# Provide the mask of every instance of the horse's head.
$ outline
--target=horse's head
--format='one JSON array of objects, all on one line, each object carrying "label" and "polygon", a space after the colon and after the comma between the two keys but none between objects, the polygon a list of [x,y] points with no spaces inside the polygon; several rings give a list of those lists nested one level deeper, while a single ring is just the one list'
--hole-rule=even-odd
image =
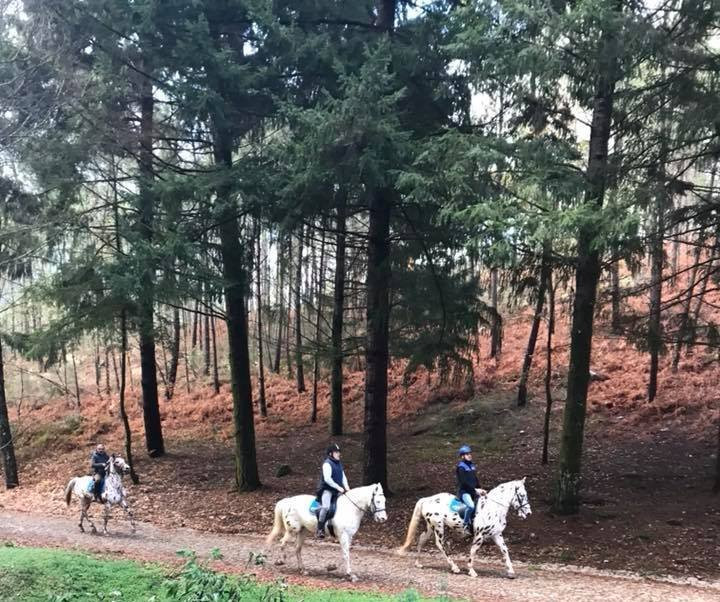
[{"label": "horse's head", "polygon": [[375,521],[381,523],[387,521],[386,500],[382,486],[380,483],[376,483],[373,487],[370,502],[369,509],[372,514]]},{"label": "horse's head", "polygon": [[526,477],[522,477],[524,478],[515,482],[515,490],[511,504],[513,508],[517,511],[518,515],[523,519],[527,518],[532,512],[525,486]]},{"label": "horse's head", "polygon": [[128,474],[130,471],[130,467],[121,456],[117,456],[113,454],[110,459],[109,463],[111,467],[111,472],[115,472],[121,474]]}]

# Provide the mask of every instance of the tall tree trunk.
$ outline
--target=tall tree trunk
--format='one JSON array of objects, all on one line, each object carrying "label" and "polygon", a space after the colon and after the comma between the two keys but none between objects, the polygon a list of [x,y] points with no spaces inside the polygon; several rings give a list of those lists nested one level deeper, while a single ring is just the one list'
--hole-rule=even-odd
[{"label": "tall tree trunk", "polygon": [[205,300],[205,316],[204,339],[204,368],[203,372],[204,376],[209,376],[210,372],[211,357],[210,340],[210,312],[208,308],[210,307],[210,294],[208,288],[210,288],[206,285],[204,298]]},{"label": "tall tree trunk", "polygon": [[622,330],[621,323],[620,296],[619,260],[617,257],[613,257],[610,268],[611,274],[611,329],[614,334],[620,334]]},{"label": "tall tree trunk", "polygon": [[690,321],[690,314],[695,287],[697,283],[697,276],[702,248],[702,237],[700,237],[694,250],[694,263],[690,275],[687,296],[683,305],[678,334],[674,350],[672,364],[672,372],[676,373],[678,369],[682,346],[685,341]]},{"label": "tall tree trunk", "polygon": [[285,345],[285,349],[287,372],[287,378],[292,379],[294,375],[292,362],[291,360],[290,345],[292,306],[292,295],[293,291],[292,276],[293,255],[292,248],[292,235],[288,235],[288,242],[287,274],[288,284],[287,311]]},{"label": "tall tree trunk", "polygon": [[3,458],[3,470],[5,478],[5,484],[7,489],[16,488],[19,484],[17,465],[15,456],[13,435],[11,430],[5,390],[4,367],[2,346],[2,342],[0,339],[0,448]]},{"label": "tall tree trunk", "polygon": [[[126,459],[130,469],[130,473],[133,483],[138,484],[139,480],[138,476],[135,470],[132,452],[132,436],[128,417],[125,405],[126,377],[126,362],[128,346],[127,325],[127,309],[123,306],[120,313],[121,363],[118,386],[119,402],[119,410],[124,429],[125,441],[125,449]],[[120,221],[117,189],[116,168],[113,162],[113,204],[115,227],[116,250],[119,256],[122,254],[122,240],[120,232]],[[113,361],[115,365],[115,357],[113,352]]]},{"label": "tall tree trunk", "polygon": [[494,314],[491,329],[491,346],[490,357],[495,358],[499,356],[501,352],[502,342],[502,331],[499,311],[498,306],[498,269],[494,266],[491,270],[491,281],[490,286],[491,306],[494,310]]},{"label": "tall tree trunk", "polygon": [[[228,184],[224,182],[217,192],[217,201],[219,205],[219,233],[225,292],[231,383],[233,399],[233,415],[235,431],[235,479],[239,491],[255,490],[261,485],[257,465],[248,337],[248,328],[245,298],[247,279],[235,205]],[[216,131],[215,158],[217,165],[229,171],[232,167],[232,153],[229,133],[222,131]]]},{"label": "tall tree trunk", "polygon": [[[165,451],[159,406],[153,317],[154,307],[154,261],[149,257],[143,257],[144,265],[140,280],[141,294],[138,305],[142,392],[146,447],[148,454],[154,458],[164,455]],[[152,83],[149,77],[142,76],[140,93],[141,117],[139,201],[140,225],[140,233],[147,248],[143,252],[149,254],[153,238],[154,198],[152,187],[153,177],[153,119],[154,103]],[[146,64],[145,69],[149,71]]]},{"label": "tall tree trunk", "polygon": [[173,338],[171,350],[171,356],[167,379],[168,383],[166,390],[166,397],[169,401],[173,397],[176,383],[179,363],[180,351],[181,326],[180,321],[180,308],[173,308]]},{"label": "tall tree trunk", "polygon": [[337,199],[336,238],[336,249],[331,342],[332,348],[331,395],[331,406],[330,433],[335,436],[343,434],[343,331],[345,278],[346,228],[346,213],[347,193],[344,189],[339,191]]},{"label": "tall tree trunk", "polygon": [[73,350],[71,352],[71,358],[73,369],[74,381],[75,387],[76,403],[76,407],[79,408],[81,407],[81,398],[80,393],[79,378],[77,372],[77,366]]},{"label": "tall tree trunk", "polygon": [[285,311],[284,298],[285,276],[285,270],[283,252],[284,243],[279,239],[278,244],[277,267],[277,295],[278,319],[278,333],[277,337],[274,357],[273,372],[280,375],[280,365],[282,349],[283,333]]},{"label": "tall tree trunk", "polygon": [[301,224],[298,237],[298,252],[295,283],[296,288],[295,293],[295,351],[297,392],[306,392],[304,376],[304,372],[302,352],[302,307],[301,303],[302,281],[302,264],[304,237],[304,229]]},{"label": "tall tree trunk", "polygon": [[662,151],[661,156],[662,164],[659,171],[662,179],[659,185],[659,190],[655,201],[651,241],[651,276],[649,297],[649,317],[647,342],[650,355],[650,367],[648,387],[648,399],[651,403],[656,398],[658,381],[659,359],[662,343],[662,333],[661,312],[664,256],[664,245],[666,198],[666,185],[664,175],[664,165],[666,153]]},{"label": "tall tree trunk", "polygon": [[102,398],[101,379],[101,362],[100,358],[99,345],[97,339],[97,335],[93,336],[94,342],[94,372],[96,388],[97,393],[99,398]]},{"label": "tall tree trunk", "polygon": [[[367,281],[367,330],[364,405],[363,484],[380,483],[387,492],[387,404],[389,351],[388,346],[390,308],[390,287],[391,275],[390,252],[390,224],[393,190],[385,188],[377,188],[371,192],[369,208]],[[397,0],[378,0],[376,27],[390,37],[393,33]]]},{"label": "tall tree trunk", "polygon": [[542,465],[548,464],[548,453],[550,421],[553,401],[552,396],[552,337],[554,333],[555,321],[555,289],[553,285],[552,270],[548,274],[547,290],[548,300],[548,327],[546,349],[546,365],[545,384],[546,404],[544,420],[543,434]]},{"label": "tall tree trunk", "polygon": [[196,348],[198,339],[198,326],[200,318],[199,307],[199,302],[196,298],[195,302],[193,316],[192,339],[191,347],[194,349]]},{"label": "tall tree trunk", "polygon": [[527,404],[527,385],[538,335],[545,298],[545,294],[550,268],[551,259],[549,253],[549,246],[546,242],[543,247],[539,280],[538,295],[526,352],[523,364],[518,391],[517,405],[521,407]]},{"label": "tall tree trunk", "polygon": [[311,423],[317,422],[317,405],[318,389],[319,367],[319,359],[321,340],[321,325],[324,288],[325,256],[325,235],[326,223],[324,219],[321,226],[321,244],[319,264],[319,270],[316,284],[317,296],[316,329],[313,374],[312,408],[311,413]]},{"label": "tall tree trunk", "polygon": [[183,350],[186,381],[186,390],[188,394],[191,392],[190,383],[190,375],[189,360],[187,339],[188,337],[188,323],[189,325],[188,311],[187,310],[183,312],[183,325],[182,329],[183,333]]},{"label": "tall tree trunk", "polygon": [[[580,227],[578,238],[574,304],[573,311],[567,392],[564,413],[555,508],[562,513],[577,513],[580,501],[581,463],[588,387],[595,304],[598,280],[600,275],[600,250],[597,239],[598,233],[597,220],[587,220]],[[596,208],[599,212],[603,204],[607,180],[608,146],[612,121],[617,59],[615,52],[613,36],[606,31],[601,35],[602,53],[606,61],[596,83],[593,111],[584,202],[588,209]]]},{"label": "tall tree trunk", "polygon": [[265,380],[263,354],[262,306],[261,279],[261,262],[262,258],[261,243],[261,230],[259,218],[256,230],[257,248],[256,267],[256,292],[257,314],[258,373],[259,402],[261,415],[266,418],[267,412],[265,386]]}]

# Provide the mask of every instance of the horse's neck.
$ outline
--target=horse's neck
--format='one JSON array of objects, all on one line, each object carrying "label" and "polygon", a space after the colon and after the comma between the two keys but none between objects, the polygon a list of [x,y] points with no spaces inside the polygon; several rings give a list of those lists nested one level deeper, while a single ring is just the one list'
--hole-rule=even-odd
[{"label": "horse's neck", "polygon": [[351,500],[353,506],[360,511],[367,511],[370,505],[372,496],[372,485],[370,486],[364,486],[350,489],[347,494],[349,500]]},{"label": "horse's neck", "polygon": [[488,498],[496,504],[492,505],[495,506],[494,510],[499,510],[498,506],[504,506],[506,514],[511,504],[514,490],[512,486],[512,482],[507,482],[499,485],[491,490],[488,494]]}]

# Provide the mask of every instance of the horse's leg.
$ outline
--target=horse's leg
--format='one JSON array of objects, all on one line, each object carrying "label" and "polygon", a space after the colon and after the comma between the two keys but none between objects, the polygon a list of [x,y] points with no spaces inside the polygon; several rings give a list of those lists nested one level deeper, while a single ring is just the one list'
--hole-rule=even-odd
[{"label": "horse's leg", "polygon": [[434,531],[435,535],[436,545],[439,550],[448,563],[453,573],[460,573],[460,569],[458,567],[455,563],[446,552],[444,548],[444,527],[443,523],[438,525],[434,525]]},{"label": "horse's leg", "polygon": [[110,503],[106,501],[103,505],[103,534],[108,536],[108,531],[107,526],[110,516]]},{"label": "horse's leg", "polygon": [[295,544],[296,555],[298,566],[298,570],[303,574],[307,574],[303,564],[301,552],[305,537],[306,531],[301,528],[297,534]]},{"label": "horse's leg", "polygon": [[470,552],[468,563],[468,574],[472,577],[477,577],[477,574],[473,567],[475,557],[477,553],[484,541],[484,537],[478,533],[477,533],[473,540],[471,547]]},{"label": "horse's leg", "polygon": [[[426,543],[431,536],[432,536],[433,530],[430,523],[426,523],[426,530],[419,535],[417,546],[417,552],[419,556],[422,548]],[[418,556],[415,561],[415,566],[418,568],[424,568]]]},{"label": "horse's leg", "polygon": [[495,543],[498,547],[503,555],[505,563],[507,570],[507,577],[513,579],[515,578],[514,570],[511,561],[508,549],[501,534],[498,534],[493,537]]},{"label": "horse's leg", "polygon": [[85,503],[84,498],[80,500],[80,518],[79,527],[81,532],[84,533],[85,531],[83,524],[85,516],[85,508],[84,510]]},{"label": "horse's leg", "polygon": [[280,554],[280,558],[274,563],[277,565],[281,565],[285,564],[286,560],[286,555],[285,546],[291,537],[291,534],[286,525],[285,532],[278,545],[278,550]]},{"label": "horse's leg", "polygon": [[98,532],[88,512],[92,501],[88,501],[87,498],[83,498],[82,506],[83,508],[83,516],[87,519],[90,524],[92,533],[95,534]]},{"label": "horse's leg", "polygon": [[346,575],[352,582],[356,582],[359,578],[354,574],[353,574],[351,569],[350,552],[351,538],[349,534],[345,531],[343,531],[340,536],[340,543],[342,551],[346,566]]},{"label": "horse's leg", "polygon": [[131,527],[132,532],[135,533],[136,529],[134,518],[133,514],[128,504],[125,499],[121,499],[121,506],[129,520]]}]

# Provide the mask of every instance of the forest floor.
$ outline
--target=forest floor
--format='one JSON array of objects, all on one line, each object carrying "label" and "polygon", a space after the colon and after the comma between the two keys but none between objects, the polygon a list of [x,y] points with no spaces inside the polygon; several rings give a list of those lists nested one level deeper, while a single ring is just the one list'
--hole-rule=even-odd
[{"label": "forest floor", "polygon": [[[678,373],[672,373],[667,355],[662,360],[659,397],[651,404],[645,400],[648,357],[599,325],[595,336],[592,370],[599,374],[591,384],[583,461],[583,504],[577,516],[558,516],[551,509],[567,362],[567,318],[559,320],[554,348],[553,393],[549,465],[540,464],[544,402],[542,382],[545,360],[542,326],[526,408],[517,408],[513,398],[529,324],[527,314],[506,321],[503,356],[498,360],[478,359],[472,389],[444,384],[422,370],[403,380],[402,364],[393,365],[389,380],[389,520],[383,525],[367,524],[358,533],[357,544],[391,550],[402,542],[416,499],[437,492],[454,490],[455,451],[462,442],[473,446],[483,488],[526,475],[533,515],[524,522],[513,516],[505,533],[512,558],[530,567],[540,563],[591,567],[596,570],[632,571],[643,576],[670,576],[708,581],[720,578],[720,503],[711,491],[718,432],[720,388],[717,357],[700,351],[682,357]],[[256,492],[239,494],[234,489],[232,402],[227,383],[216,396],[209,386],[195,384],[189,392],[181,383],[172,401],[161,401],[167,455],[152,461],[143,452],[144,442],[137,434],[134,443],[140,485],[127,484],[137,518],[160,529],[190,528],[209,534],[258,534],[270,531],[274,503],[281,497],[314,491],[328,434],[327,382],[320,382],[318,424],[309,424],[310,395],[296,393],[294,381],[272,374],[267,377],[268,418],[256,417],[258,461],[263,487]],[[90,450],[100,440],[114,452],[125,452],[115,397],[93,395],[86,386],[82,408],[72,408],[62,400],[28,403],[12,409],[22,488],[0,493],[0,512],[26,512],[75,521],[76,508],[66,509],[62,488],[73,475],[86,474]],[[351,486],[361,484],[363,372],[348,372],[344,388],[346,434],[338,439]],[[133,433],[143,433],[137,372],[127,397]],[[484,552],[491,573],[499,575],[502,565],[498,551],[489,547]],[[436,553],[431,580],[447,579]],[[466,554],[466,545],[451,542],[453,554]],[[289,476],[275,476],[282,463],[291,467]]]},{"label": "forest floor", "polygon": [[516,580],[505,579],[499,563],[484,558],[477,564],[478,578],[450,574],[441,558],[424,555],[425,569],[414,569],[411,559],[395,557],[390,551],[378,547],[356,546],[351,550],[354,568],[360,580],[353,585],[336,570],[328,571],[328,564],[340,564],[339,551],[337,544],[310,542],[304,549],[304,561],[309,573],[300,576],[293,563],[279,567],[270,560],[262,564],[252,562],[253,555],[264,548],[263,536],[249,534],[233,535],[212,534],[185,528],[168,528],[142,522],[134,535],[126,523],[114,523],[109,536],[80,534],[73,519],[0,510],[0,539],[17,544],[90,551],[107,555],[156,563],[177,564],[181,561],[175,553],[180,550],[194,550],[202,559],[208,559],[213,549],[220,549],[222,560],[210,563],[212,568],[223,572],[253,574],[262,581],[284,579],[287,583],[314,588],[368,590],[385,593],[401,593],[411,588],[425,595],[491,602],[541,600],[558,602],[579,600],[608,602],[677,600],[704,602],[717,600],[720,593],[720,582],[703,582],[684,579],[652,579],[635,574],[516,562]]}]

